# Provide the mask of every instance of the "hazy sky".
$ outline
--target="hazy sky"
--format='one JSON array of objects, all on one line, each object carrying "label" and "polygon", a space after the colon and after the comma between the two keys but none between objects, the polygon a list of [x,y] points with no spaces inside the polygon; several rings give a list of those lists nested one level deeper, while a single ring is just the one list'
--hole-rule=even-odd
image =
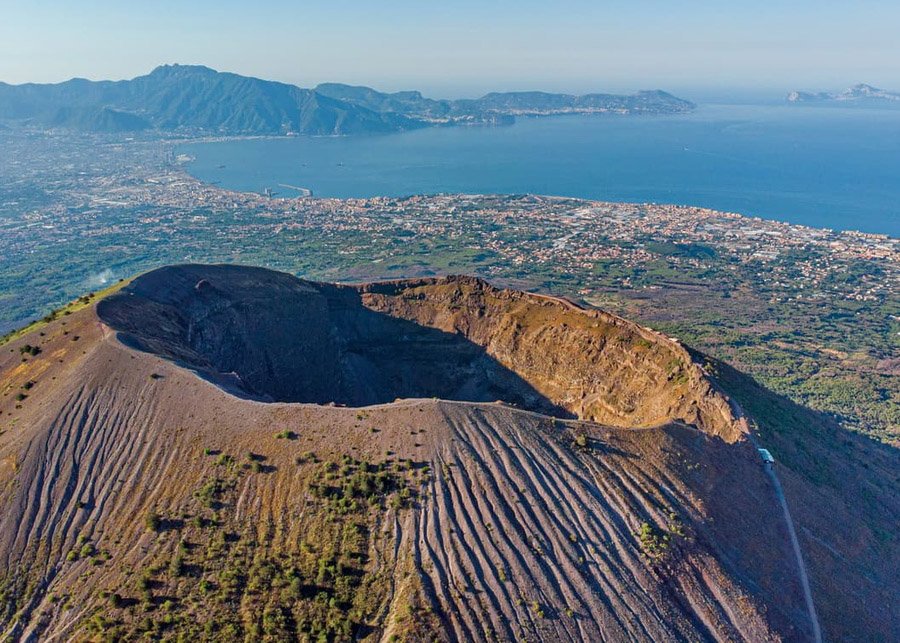
[{"label": "hazy sky", "polygon": [[533,0],[432,1],[340,0],[294,2],[213,0],[133,2],[96,0],[0,0],[0,80],[11,82],[55,82],[75,76],[118,79],[143,74],[162,62],[201,63],[215,68],[310,86],[327,80],[367,84],[383,89],[420,88],[432,94],[456,95],[475,94],[490,89],[545,89],[566,91],[743,87],[774,89],[838,89],[859,81],[900,90],[900,0],[867,0],[836,2],[825,0],[761,0],[737,2],[726,0],[610,0],[537,2]]}]

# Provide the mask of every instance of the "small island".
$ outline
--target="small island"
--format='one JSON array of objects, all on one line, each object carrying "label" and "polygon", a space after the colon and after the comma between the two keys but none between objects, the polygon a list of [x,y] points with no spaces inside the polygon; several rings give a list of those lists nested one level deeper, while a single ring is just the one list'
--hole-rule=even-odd
[{"label": "small island", "polygon": [[877,88],[866,84],[857,84],[839,93],[795,91],[790,92],[785,100],[790,103],[807,103],[878,106],[891,106],[900,107],[900,93]]}]

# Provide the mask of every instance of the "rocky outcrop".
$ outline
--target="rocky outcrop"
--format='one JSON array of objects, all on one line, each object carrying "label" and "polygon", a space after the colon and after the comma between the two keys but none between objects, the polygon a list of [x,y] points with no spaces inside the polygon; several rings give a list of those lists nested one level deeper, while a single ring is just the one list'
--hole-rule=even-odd
[{"label": "rocky outcrop", "polygon": [[679,343],[621,318],[599,310],[585,310],[563,299],[494,288],[484,281],[466,276],[362,286],[363,302],[368,308],[460,335],[486,349],[486,353],[526,381],[549,400],[580,418],[615,426],[650,426],[676,421],[694,425],[730,441],[738,440],[747,426],[735,417],[726,397],[715,389],[708,377]]}]

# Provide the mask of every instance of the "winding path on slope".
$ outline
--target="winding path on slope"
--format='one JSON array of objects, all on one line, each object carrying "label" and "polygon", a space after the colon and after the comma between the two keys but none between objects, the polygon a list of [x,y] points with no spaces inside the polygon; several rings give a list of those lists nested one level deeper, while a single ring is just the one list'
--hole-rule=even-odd
[{"label": "winding path on slope", "polygon": [[774,465],[768,464],[764,466],[773,483],[778,500],[782,508],[792,545],[796,558],[799,570],[800,579],[813,631],[813,638],[816,643],[822,643],[822,636],[813,600],[807,571],[786,499]]},{"label": "winding path on slope", "polygon": [[[764,467],[773,484],[776,496],[781,506],[796,560],[802,588],[812,629],[814,643],[823,643],[822,634],[813,599],[806,566],[802,554],[799,542],[784,492],[773,463],[764,463]],[[755,434],[751,431],[746,434],[752,444],[758,453],[761,446]],[[743,417],[743,410],[739,407],[734,408],[737,417]]]}]

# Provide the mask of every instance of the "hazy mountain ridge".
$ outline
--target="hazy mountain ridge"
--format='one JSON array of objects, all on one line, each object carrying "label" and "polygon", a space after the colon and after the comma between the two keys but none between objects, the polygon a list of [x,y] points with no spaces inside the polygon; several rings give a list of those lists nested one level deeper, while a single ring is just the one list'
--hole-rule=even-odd
[{"label": "hazy mountain ridge", "polygon": [[509,124],[515,114],[601,113],[675,113],[689,111],[694,105],[661,91],[642,92],[629,96],[601,94],[574,96],[537,92],[493,93],[474,100],[433,100],[415,91],[384,93],[369,88],[327,83],[311,89],[189,65],[167,65],[156,68],[150,74],[123,81],[95,81],[76,79],[56,84],[0,85],[0,119],[29,125],[107,132],[151,130],[234,135],[281,135],[288,134],[329,135],[394,131],[444,124],[472,123]]},{"label": "hazy mountain ridge", "polygon": [[485,120],[493,116],[540,115],[575,113],[674,113],[690,111],[695,105],[661,90],[638,92],[632,95],[596,94],[577,95],[548,93],[539,91],[519,92],[493,92],[477,99],[436,100],[423,97],[420,92],[400,92],[392,94],[385,94],[366,87],[357,87],[332,83],[317,86],[314,91],[375,110],[402,111],[423,119],[464,120]]},{"label": "hazy mountain ridge", "polygon": [[877,88],[866,84],[860,83],[838,93],[826,92],[815,92],[793,91],[788,94],[787,101],[791,103],[846,103],[855,104],[900,105],[900,93]]}]

